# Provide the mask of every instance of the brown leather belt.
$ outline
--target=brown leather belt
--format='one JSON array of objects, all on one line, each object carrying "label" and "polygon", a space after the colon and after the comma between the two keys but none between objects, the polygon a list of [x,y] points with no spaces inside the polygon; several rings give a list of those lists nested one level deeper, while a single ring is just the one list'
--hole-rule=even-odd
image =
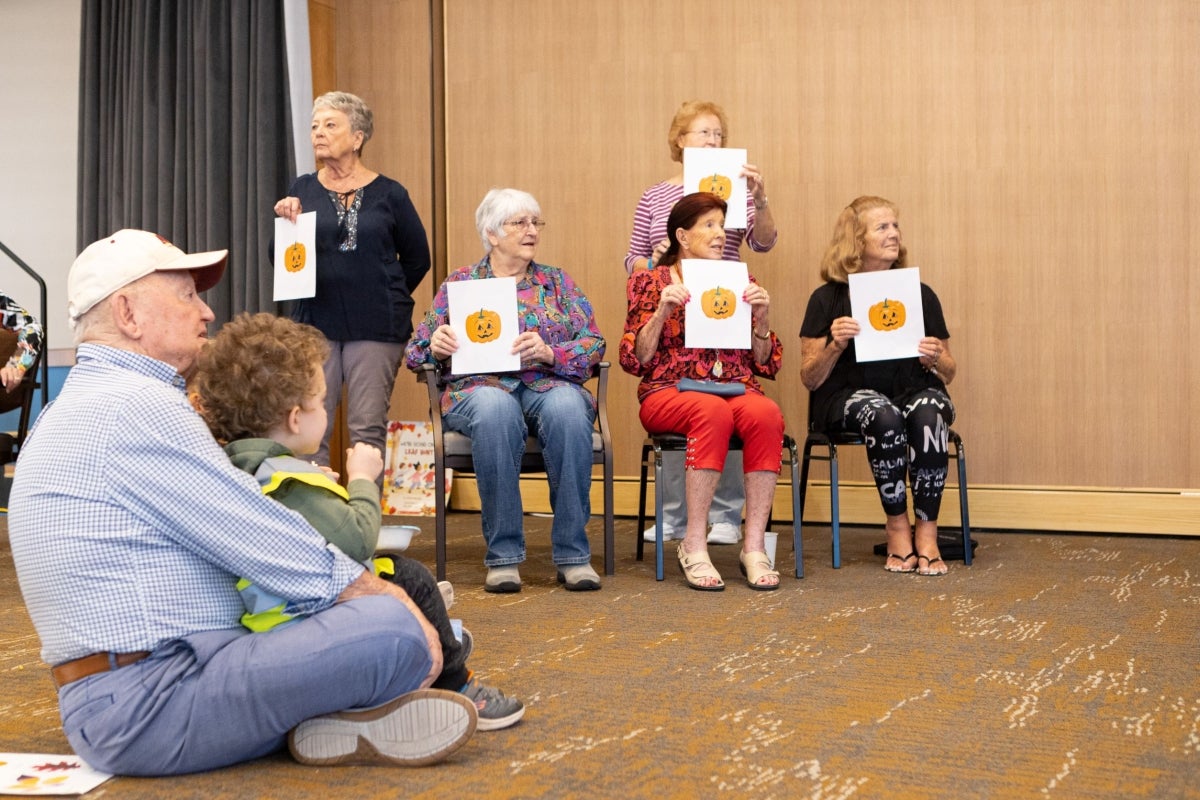
[{"label": "brown leather belt", "polygon": [[151,655],[147,650],[128,653],[117,653],[99,652],[51,667],[51,673],[57,687],[61,688],[66,685],[92,675],[131,665]]}]

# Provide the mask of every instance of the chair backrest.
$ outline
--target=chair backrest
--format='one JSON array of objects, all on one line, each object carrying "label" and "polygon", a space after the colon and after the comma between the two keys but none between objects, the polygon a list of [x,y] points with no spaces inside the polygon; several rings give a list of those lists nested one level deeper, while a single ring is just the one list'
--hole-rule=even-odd
[{"label": "chair backrest", "polygon": [[[0,388],[0,414],[20,409],[18,427],[15,434],[0,434],[0,463],[7,463],[15,459],[28,431],[34,394],[40,386],[37,380],[37,374],[41,353],[32,366],[27,370],[20,384],[10,392]],[[15,332],[0,328],[0,364],[5,364],[16,350],[18,337]]]}]

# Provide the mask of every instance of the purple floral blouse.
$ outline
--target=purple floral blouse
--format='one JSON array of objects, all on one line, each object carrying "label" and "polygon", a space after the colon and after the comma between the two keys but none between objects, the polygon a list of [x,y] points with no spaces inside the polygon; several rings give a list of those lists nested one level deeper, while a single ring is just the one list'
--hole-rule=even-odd
[{"label": "purple floral blouse", "polygon": [[[517,283],[517,296],[520,331],[536,330],[555,353],[553,365],[538,364],[520,372],[449,377],[440,403],[443,414],[479,386],[494,386],[510,392],[523,385],[534,391],[543,392],[561,386],[575,387],[594,404],[594,398],[582,384],[592,376],[594,366],[602,360],[607,345],[596,325],[591,305],[584,293],[562,269],[532,262]],[[405,352],[405,365],[412,370],[437,362],[429,347],[433,332],[440,326],[448,323],[448,303],[446,286],[449,282],[495,277],[486,256],[481,262],[460,268],[448,276],[436,294],[432,306],[415,330]]]},{"label": "purple floral blouse", "polygon": [[661,266],[636,272],[627,281],[627,316],[624,332],[619,347],[620,366],[628,373],[643,377],[637,389],[639,402],[654,391],[675,386],[681,378],[745,383],[747,390],[762,394],[762,389],[754,376],[774,377],[781,367],[782,345],[775,333],[771,332],[771,354],[766,363],[760,364],[755,361],[751,350],[685,348],[684,343],[684,308],[678,306],[664,324],[657,351],[647,363],[643,364],[638,360],[635,348],[637,334],[656,311],[662,290],[671,283],[671,267]]}]

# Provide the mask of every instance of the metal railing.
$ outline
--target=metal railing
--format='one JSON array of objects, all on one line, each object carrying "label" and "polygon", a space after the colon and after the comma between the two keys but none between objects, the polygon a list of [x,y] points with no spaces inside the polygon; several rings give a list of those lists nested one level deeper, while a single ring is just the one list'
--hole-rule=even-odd
[{"label": "metal railing", "polygon": [[42,399],[41,407],[45,408],[49,403],[48,356],[48,324],[47,320],[48,306],[48,296],[46,284],[40,275],[1,241],[0,250],[10,258],[15,264],[36,281],[40,289],[40,321],[43,329],[42,342],[43,351],[39,360],[40,378],[40,384]]}]

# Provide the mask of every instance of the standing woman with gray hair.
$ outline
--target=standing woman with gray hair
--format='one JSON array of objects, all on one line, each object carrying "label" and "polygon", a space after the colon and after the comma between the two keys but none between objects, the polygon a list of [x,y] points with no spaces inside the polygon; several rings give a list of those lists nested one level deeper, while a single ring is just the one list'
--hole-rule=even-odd
[{"label": "standing woman with gray hair", "polygon": [[600,589],[600,578],[591,566],[586,527],[589,518],[595,400],[584,384],[604,355],[606,344],[597,327],[589,300],[564,270],[534,261],[544,222],[538,202],[530,194],[514,189],[494,189],[488,192],[476,212],[476,225],[485,253],[483,260],[452,272],[440,287],[424,320],[417,326],[405,354],[406,365],[415,371],[425,364],[447,363],[460,344],[449,322],[447,284],[457,281],[502,277],[516,278],[519,331],[512,339],[511,352],[520,355],[520,371],[448,376],[440,404],[445,427],[469,435],[481,502],[483,534],[487,545],[485,591],[510,594],[521,590],[519,567],[526,555],[518,466],[529,434],[537,435],[545,456],[553,512],[552,551],[558,581],[571,591]]},{"label": "standing woman with gray hair", "polygon": [[332,350],[325,366],[327,393],[325,404],[330,422],[315,458],[321,464],[329,464],[329,442],[336,406],[346,386],[350,446],[361,441],[385,449],[388,408],[398,366],[412,329],[412,295],[431,266],[427,235],[405,187],[363,165],[362,149],[373,133],[373,113],[362,99],[347,92],[329,92],[314,100],[311,134],[313,150],[320,167],[314,174],[300,176],[273,208],[276,215],[294,221],[303,211],[316,211],[316,296],[296,302],[292,316],[295,320],[319,328],[329,341]]}]

